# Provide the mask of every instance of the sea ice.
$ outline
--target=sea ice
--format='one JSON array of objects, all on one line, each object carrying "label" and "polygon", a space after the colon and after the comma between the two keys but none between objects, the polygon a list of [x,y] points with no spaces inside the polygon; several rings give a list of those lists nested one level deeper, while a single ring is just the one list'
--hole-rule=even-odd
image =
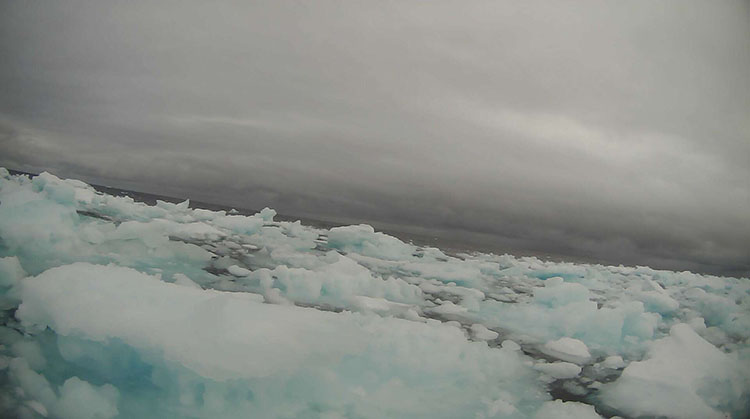
[{"label": "sea ice", "polygon": [[411,254],[411,248],[396,238],[374,231],[373,226],[363,225],[336,227],[329,230],[328,237],[328,245],[332,248],[338,249],[350,252],[357,252],[367,256],[392,260],[397,260],[402,258]]},{"label": "sea ice", "polygon": [[[85,183],[44,173],[33,178],[0,171],[0,417],[205,417],[293,417],[528,418],[598,417],[597,412],[632,417],[745,417],[750,407],[750,280],[636,267],[589,265],[477,253],[452,253],[404,242],[364,224],[324,229],[274,219],[275,211],[267,208],[254,215],[190,208],[191,202],[143,204],[127,196],[104,195]],[[579,402],[551,400],[562,391]]]},{"label": "sea ice", "polygon": [[602,417],[597,414],[592,406],[576,402],[564,402],[560,400],[551,401],[545,402],[541,409],[535,414],[534,419],[599,419]]},{"label": "sea ice", "polygon": [[[687,324],[677,324],[672,327],[669,335],[653,343],[645,360],[630,363],[615,382],[604,386],[602,390],[603,399],[611,406],[630,416],[658,416],[688,418],[726,418],[726,412],[732,412],[737,418],[748,411],[748,364],[724,353],[703,339]],[[675,403],[665,403],[666,399]]]},{"label": "sea ice", "polygon": [[[498,386],[508,386],[520,397],[529,387],[515,387],[519,380],[529,385],[530,374],[514,354],[493,350],[485,345],[467,341],[459,329],[436,324],[351,314],[337,314],[310,309],[264,304],[252,294],[239,294],[174,286],[129,268],[76,263],[52,269],[24,281],[21,287],[22,303],[16,315],[26,327],[49,327],[59,335],[105,345],[113,338],[139,352],[143,361],[165,363],[167,369],[184,368],[208,382],[230,382],[250,379],[249,390],[263,395],[273,390],[261,384],[287,380],[325,379],[336,390],[325,403],[344,404],[342,389],[347,387],[350,379],[369,373],[367,390],[373,399],[350,399],[356,410],[386,413],[377,406],[400,406],[406,413],[418,407],[409,401],[413,398],[430,402],[436,417],[454,417],[472,409],[472,399],[483,394],[487,396],[498,390]],[[87,411],[94,409],[104,415],[120,390],[107,385],[97,390],[75,381],[70,393],[67,380],[61,389],[59,402],[51,389],[40,401],[45,407],[65,410],[77,405],[66,398],[89,401]],[[430,382],[451,383],[449,393],[435,393]],[[459,382],[472,384],[460,390]],[[286,402],[278,400],[279,409]],[[378,376],[367,371],[380,371]],[[429,351],[438,346],[441,351]]]},{"label": "sea ice", "polygon": [[428,309],[433,313],[443,315],[447,315],[460,314],[464,313],[468,311],[465,307],[456,304],[450,301],[442,301],[439,306]]},{"label": "sea ice", "polygon": [[477,323],[470,326],[474,337],[479,340],[492,340],[496,339],[499,335],[497,332],[490,330],[483,325]]},{"label": "sea ice", "polygon": [[544,373],[556,379],[567,379],[577,377],[581,372],[581,366],[567,362],[555,362],[553,363],[539,363],[534,365],[535,369]]},{"label": "sea ice", "polygon": [[245,268],[243,268],[237,265],[232,265],[227,268],[227,269],[229,273],[235,276],[240,277],[245,277],[251,274],[251,271]]},{"label": "sea ice", "polygon": [[101,419],[114,417],[118,414],[117,403],[119,396],[118,390],[110,384],[105,384],[98,388],[76,377],[72,377],[64,382],[60,390],[60,398],[55,408],[61,418],[80,419]]},{"label": "sea ice", "polygon": [[591,356],[585,344],[581,341],[577,339],[566,337],[564,337],[557,340],[548,342],[541,348],[544,353],[555,358],[565,361],[577,364],[584,364],[590,360]]},{"label": "sea ice", "polygon": [[544,288],[536,288],[534,291],[534,298],[537,302],[554,307],[561,306],[576,302],[585,302],[589,300],[589,292],[587,288],[580,284],[574,283],[565,283],[561,277],[554,277],[546,279]]},{"label": "sea ice", "polygon": [[185,286],[193,288],[201,289],[200,285],[199,285],[192,280],[186,275],[181,273],[176,273],[173,275],[174,283],[178,285]]},{"label": "sea ice", "polygon": [[27,275],[16,256],[8,257],[0,258],[0,287],[10,287],[14,285],[22,278]]},{"label": "sea ice", "polygon": [[605,359],[601,364],[603,367],[611,369],[619,369],[625,367],[625,363],[621,356],[616,355],[610,356]]},{"label": "sea ice", "polygon": [[521,349],[521,346],[517,343],[511,340],[504,340],[501,344],[502,348],[514,351],[517,351]]}]

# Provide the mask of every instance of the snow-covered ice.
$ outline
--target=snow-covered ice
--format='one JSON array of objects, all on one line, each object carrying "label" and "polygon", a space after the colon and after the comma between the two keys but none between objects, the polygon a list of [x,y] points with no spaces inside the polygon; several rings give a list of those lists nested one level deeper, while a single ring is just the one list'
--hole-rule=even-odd
[{"label": "snow-covered ice", "polygon": [[581,403],[573,402],[566,402],[559,400],[555,400],[553,401],[545,402],[541,408],[537,412],[533,419],[597,419],[601,417],[595,412],[593,407]]},{"label": "snow-covered ice", "polygon": [[496,339],[500,334],[496,332],[488,329],[483,325],[478,323],[472,325],[471,328],[473,335],[476,339],[486,341]]},{"label": "snow-covered ice", "polygon": [[581,371],[581,367],[575,364],[567,362],[556,362],[552,363],[539,363],[534,366],[535,369],[557,379],[564,379],[573,378],[579,375]]},{"label": "snow-covered ice", "polygon": [[227,268],[227,269],[229,273],[235,276],[240,277],[245,277],[250,275],[251,271],[245,268],[243,268],[237,265],[232,265]]},{"label": "snow-covered ice", "polygon": [[750,401],[750,280],[644,268],[548,262],[535,258],[485,254],[448,254],[436,248],[412,245],[363,225],[322,229],[274,219],[277,212],[267,208],[252,216],[190,208],[190,202],[143,204],[126,197],[103,194],[85,183],[44,173],[33,178],[0,170],[0,417],[112,418],[123,417],[437,418],[694,417],[747,417]]},{"label": "snow-covered ice", "polygon": [[[618,380],[603,389],[602,396],[614,407],[631,416],[658,416],[688,418],[721,418],[725,416],[721,410],[716,409],[716,405],[738,403],[733,407],[739,411],[747,408],[747,397],[742,399],[742,389],[747,389],[747,380],[750,367],[746,359],[744,363],[732,355],[724,353],[699,336],[692,328],[685,324],[672,325],[669,335],[652,343],[645,360],[632,362],[627,366]],[[680,403],[663,403],[664,398]]]},{"label": "snow-covered ice", "polygon": [[614,369],[618,369],[622,368],[626,365],[624,361],[621,356],[617,355],[613,355],[606,358],[606,359],[600,364],[606,368]]},{"label": "snow-covered ice", "polygon": [[566,337],[564,337],[553,341],[547,342],[541,349],[544,353],[555,358],[577,364],[583,364],[590,360],[591,356],[585,344],[581,341],[577,339]]}]

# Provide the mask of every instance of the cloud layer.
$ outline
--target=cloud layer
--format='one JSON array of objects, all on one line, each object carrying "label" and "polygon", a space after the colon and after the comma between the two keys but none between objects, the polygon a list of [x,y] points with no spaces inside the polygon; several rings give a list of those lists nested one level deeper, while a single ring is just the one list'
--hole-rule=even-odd
[{"label": "cloud layer", "polygon": [[750,78],[750,11],[744,2],[577,2],[573,4],[434,1],[366,2],[117,2],[72,2],[49,4],[9,0],[0,7],[0,164],[16,169],[47,170],[92,181],[249,207],[275,206],[280,212],[310,217],[363,220],[404,229],[421,229],[509,251],[539,252],[604,261],[739,275],[750,272]]}]

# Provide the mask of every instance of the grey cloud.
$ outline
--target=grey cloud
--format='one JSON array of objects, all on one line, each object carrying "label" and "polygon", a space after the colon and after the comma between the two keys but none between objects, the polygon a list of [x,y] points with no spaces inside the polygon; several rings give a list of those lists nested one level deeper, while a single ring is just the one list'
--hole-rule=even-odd
[{"label": "grey cloud", "polygon": [[49,170],[115,185],[251,207],[274,206],[283,212],[311,217],[369,221],[391,229],[427,232],[499,250],[547,253],[602,261],[745,275],[750,272],[750,118],[750,15],[746,3],[666,2],[578,3],[420,2],[65,2],[53,3],[8,1],[0,7],[0,73],[0,164],[19,169]]}]

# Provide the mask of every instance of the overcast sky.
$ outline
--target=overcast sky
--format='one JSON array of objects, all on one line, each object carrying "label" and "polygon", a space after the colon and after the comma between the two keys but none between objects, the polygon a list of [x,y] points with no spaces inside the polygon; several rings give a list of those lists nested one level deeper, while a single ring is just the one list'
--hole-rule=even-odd
[{"label": "overcast sky", "polygon": [[742,275],[750,273],[750,7],[743,1],[597,1],[551,2],[455,1],[323,1],[199,2],[181,1],[53,2],[8,0],[0,2],[0,165],[19,170],[42,171],[117,186],[253,208],[274,207],[282,213],[327,219],[367,220],[374,224],[419,228],[479,240],[509,251],[547,253],[609,262]]}]

